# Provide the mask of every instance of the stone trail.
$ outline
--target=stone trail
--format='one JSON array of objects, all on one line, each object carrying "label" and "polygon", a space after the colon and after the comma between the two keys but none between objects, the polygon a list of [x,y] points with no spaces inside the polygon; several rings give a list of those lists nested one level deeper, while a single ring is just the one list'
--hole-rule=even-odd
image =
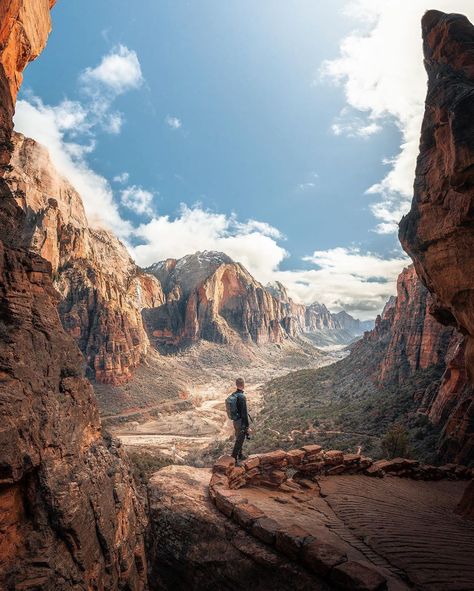
[{"label": "stone trail", "polygon": [[471,519],[455,514],[472,473],[472,469],[453,464],[437,467],[402,458],[375,462],[357,454],[344,454],[337,450],[324,451],[318,444],[286,452],[281,450],[250,457],[237,468],[232,457],[224,456],[215,463],[209,489],[211,499],[219,510],[261,541],[274,547],[284,555],[306,566],[319,580],[323,579],[335,587],[352,591],[400,591],[414,588],[429,591],[474,591],[474,530]]}]

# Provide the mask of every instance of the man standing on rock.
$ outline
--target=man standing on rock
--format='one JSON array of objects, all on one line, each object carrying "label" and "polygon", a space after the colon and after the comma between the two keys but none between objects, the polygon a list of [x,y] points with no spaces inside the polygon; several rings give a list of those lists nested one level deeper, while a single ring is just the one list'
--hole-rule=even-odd
[{"label": "man standing on rock", "polygon": [[226,399],[226,408],[228,416],[233,422],[235,434],[235,442],[232,454],[237,463],[244,458],[242,451],[243,444],[246,437],[248,437],[249,423],[246,398],[244,391],[245,384],[243,378],[238,378],[236,381],[236,386],[237,390]]}]

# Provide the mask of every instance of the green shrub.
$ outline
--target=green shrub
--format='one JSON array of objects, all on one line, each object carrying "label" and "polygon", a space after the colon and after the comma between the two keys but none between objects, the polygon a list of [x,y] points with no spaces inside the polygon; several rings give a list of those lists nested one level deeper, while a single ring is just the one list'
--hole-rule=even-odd
[{"label": "green shrub", "polygon": [[407,457],[409,454],[409,436],[407,431],[403,425],[399,424],[395,424],[388,430],[381,443],[384,454],[389,459],[397,457]]}]

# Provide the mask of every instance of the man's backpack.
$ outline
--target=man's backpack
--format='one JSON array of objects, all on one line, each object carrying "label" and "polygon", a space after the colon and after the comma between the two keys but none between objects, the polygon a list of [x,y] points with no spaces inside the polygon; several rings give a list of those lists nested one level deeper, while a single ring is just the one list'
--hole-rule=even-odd
[{"label": "man's backpack", "polygon": [[240,415],[238,409],[237,403],[238,397],[238,393],[234,392],[227,397],[225,402],[227,414],[229,419],[233,421],[240,419]]}]

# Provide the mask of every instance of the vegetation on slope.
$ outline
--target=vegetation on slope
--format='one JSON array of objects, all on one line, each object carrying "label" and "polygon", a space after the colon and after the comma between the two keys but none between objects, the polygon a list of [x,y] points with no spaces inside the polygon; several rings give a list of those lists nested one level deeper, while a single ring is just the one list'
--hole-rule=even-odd
[{"label": "vegetation on slope", "polygon": [[417,399],[429,385],[440,378],[440,371],[435,369],[419,370],[404,381],[402,387],[397,384],[376,385],[365,372],[354,366],[354,355],[333,365],[318,369],[297,371],[271,381],[264,386],[264,407],[256,419],[253,437],[247,448],[253,452],[260,452],[279,447],[286,449],[311,442],[319,443],[323,446],[355,452],[360,445],[363,454],[376,458],[384,456],[382,445],[387,434],[395,425],[399,425],[406,430],[408,438],[408,455],[426,461],[433,461],[439,434],[431,425],[425,415],[417,412]]}]

